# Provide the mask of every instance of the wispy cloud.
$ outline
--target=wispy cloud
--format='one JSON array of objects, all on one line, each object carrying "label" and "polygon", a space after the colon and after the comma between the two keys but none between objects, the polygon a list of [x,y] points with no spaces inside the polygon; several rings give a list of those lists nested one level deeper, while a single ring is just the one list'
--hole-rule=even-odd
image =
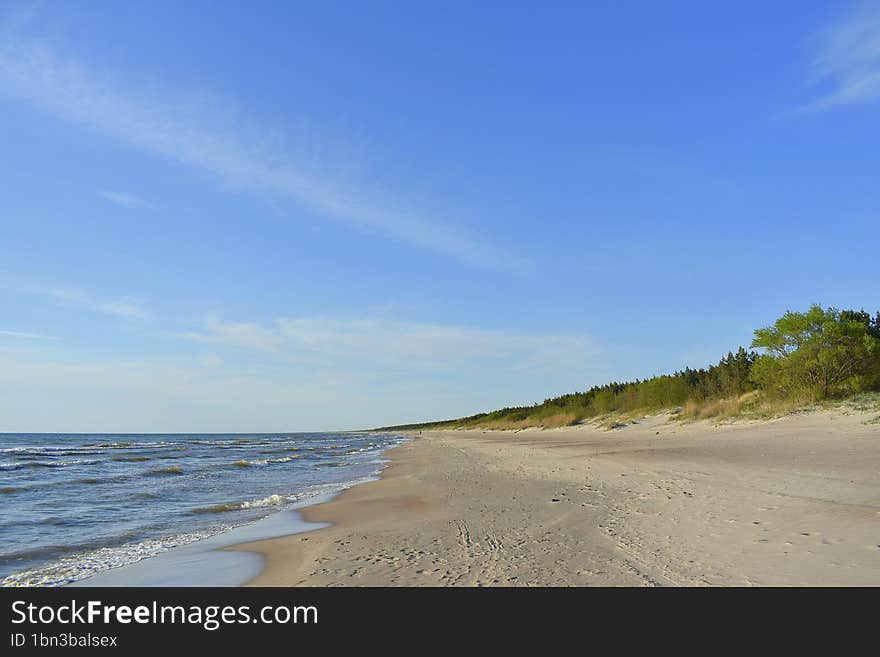
[{"label": "wispy cloud", "polygon": [[309,166],[307,154],[280,143],[275,134],[252,126],[258,122],[243,120],[241,112],[225,109],[222,102],[139,84],[136,90],[113,73],[98,71],[41,43],[0,36],[0,92],[30,103],[51,114],[121,140],[144,151],[215,175],[237,188],[284,197],[322,217],[347,224],[367,233],[374,233],[472,263],[511,269],[519,266],[486,239],[467,227],[405,206],[392,195],[378,196],[371,186],[336,179],[326,173],[326,167]]},{"label": "wispy cloud", "polygon": [[830,91],[800,107],[800,113],[820,112],[854,104],[880,100],[880,3],[860,3],[837,21],[818,32],[814,37],[816,52],[813,62],[813,76],[816,83],[830,84]]},{"label": "wispy cloud", "polygon": [[563,367],[583,367],[586,361],[598,352],[597,344],[589,336],[573,334],[545,335],[451,325],[404,322],[380,319],[344,319],[319,317],[278,318],[269,326],[252,323],[229,322],[215,317],[207,320],[200,330],[175,334],[177,338],[211,344],[281,352],[299,360],[315,357],[315,362],[337,366],[342,362],[350,365],[369,364],[412,368],[439,367],[445,368],[491,362],[498,363],[505,368],[520,369]]},{"label": "wispy cloud", "polygon": [[108,300],[98,299],[78,290],[60,289],[51,289],[43,291],[46,295],[63,304],[96,312],[127,318],[145,318],[150,315],[143,306],[143,300],[135,297],[126,296]]},{"label": "wispy cloud", "polygon": [[204,326],[198,331],[175,333],[174,335],[179,338],[207,343],[255,349],[276,349],[283,346],[283,339],[276,331],[270,328],[266,328],[254,323],[224,321],[214,317],[209,317],[205,322]]},{"label": "wispy cloud", "polygon": [[102,192],[101,191],[101,196],[107,200],[115,204],[126,207],[134,207],[147,205],[146,201],[142,198],[136,195],[128,193],[107,190]]},{"label": "wispy cloud", "polygon": [[5,337],[32,340],[44,340],[53,341],[58,339],[57,337],[53,336],[35,333],[5,330],[0,330],[0,337]]}]

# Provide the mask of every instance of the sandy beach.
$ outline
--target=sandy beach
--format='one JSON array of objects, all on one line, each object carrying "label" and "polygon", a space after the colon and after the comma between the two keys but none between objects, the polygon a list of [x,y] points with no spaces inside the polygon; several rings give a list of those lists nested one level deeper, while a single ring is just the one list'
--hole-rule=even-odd
[{"label": "sandy beach", "polygon": [[392,462],[378,481],[353,487],[331,502],[304,509],[305,520],[334,523],[323,529],[234,547],[264,554],[266,567],[249,585],[376,586],[519,586],[880,585],[880,424],[870,422],[876,414],[836,411],[801,414],[768,421],[716,425],[706,422],[680,424],[658,415],[610,432],[590,425],[550,430],[425,432],[387,454]]}]

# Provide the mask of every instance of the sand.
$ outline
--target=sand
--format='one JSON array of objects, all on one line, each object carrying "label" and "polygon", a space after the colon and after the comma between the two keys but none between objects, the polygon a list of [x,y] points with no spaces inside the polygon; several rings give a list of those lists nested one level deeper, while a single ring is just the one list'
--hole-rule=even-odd
[{"label": "sand", "polygon": [[266,566],[250,585],[375,586],[507,586],[880,585],[880,424],[870,422],[876,414],[835,411],[790,416],[776,420],[716,426],[706,421],[682,425],[659,415],[610,432],[589,425],[555,430],[426,432],[389,453],[392,462],[380,480],[354,487],[333,501],[304,509],[305,520],[335,523],[328,528],[236,547],[264,554]]}]

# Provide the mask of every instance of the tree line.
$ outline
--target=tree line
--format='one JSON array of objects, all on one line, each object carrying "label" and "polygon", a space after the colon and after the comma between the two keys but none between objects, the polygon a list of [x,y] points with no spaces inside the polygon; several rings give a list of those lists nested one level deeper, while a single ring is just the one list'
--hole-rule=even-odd
[{"label": "tree line", "polygon": [[571,424],[610,413],[660,410],[688,405],[695,408],[720,400],[734,400],[755,391],[765,399],[807,403],[880,389],[880,311],[873,316],[863,310],[840,310],[815,304],[805,312],[788,311],[769,326],[757,329],[749,349],[742,347],[721,358],[717,364],[698,369],[690,368],[642,380],[609,383],[592,387],[584,391],[561,395],[530,406],[510,407],[455,420],[391,427],[387,429],[435,428],[458,426],[493,426],[502,427]]}]

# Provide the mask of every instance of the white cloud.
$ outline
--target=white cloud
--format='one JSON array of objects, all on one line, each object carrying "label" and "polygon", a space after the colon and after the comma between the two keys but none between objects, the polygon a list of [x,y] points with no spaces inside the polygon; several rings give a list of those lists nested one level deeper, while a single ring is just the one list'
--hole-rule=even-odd
[{"label": "white cloud", "polygon": [[227,322],[214,317],[207,319],[201,332],[185,332],[174,334],[179,338],[213,344],[218,344],[237,347],[261,349],[274,349],[282,346],[282,340],[273,330],[264,328],[254,323],[234,322]]},{"label": "white cloud", "polygon": [[175,334],[178,338],[211,344],[272,351],[299,361],[307,360],[321,366],[356,368],[360,366],[382,366],[416,368],[448,368],[493,363],[506,369],[542,369],[583,367],[588,359],[598,352],[597,344],[588,336],[573,334],[545,335],[451,325],[412,323],[379,319],[348,319],[318,317],[281,318],[268,326],[251,323],[230,322],[214,317],[208,319],[200,330]]},{"label": "white cloud", "polygon": [[78,290],[58,289],[45,290],[47,295],[63,304],[96,312],[127,318],[145,318],[150,315],[143,307],[143,300],[135,297],[126,296],[110,300],[103,300],[94,298]]},{"label": "white cloud", "polygon": [[801,108],[801,112],[817,112],[880,99],[880,5],[863,3],[858,5],[844,16],[815,35],[816,55],[813,62],[813,73],[816,81],[829,83],[832,88],[828,93],[808,103]]},{"label": "white cloud", "polygon": [[100,194],[107,200],[115,204],[126,207],[134,207],[146,205],[146,201],[137,195],[121,192],[106,190]]},{"label": "white cloud", "polygon": [[46,340],[53,341],[58,339],[57,337],[48,335],[26,332],[4,330],[0,330],[0,336],[22,339],[37,340]]},{"label": "white cloud", "polygon": [[498,248],[468,228],[401,207],[388,198],[378,198],[372,186],[347,183],[327,175],[325,167],[306,166],[307,154],[279,145],[275,135],[256,127],[215,99],[181,95],[139,84],[136,91],[131,84],[109,74],[94,70],[40,43],[19,41],[8,37],[0,45],[0,92],[35,105],[56,116],[116,138],[142,150],[215,175],[238,188],[287,198],[323,217],[475,264],[515,268],[521,265],[504,257]]}]

